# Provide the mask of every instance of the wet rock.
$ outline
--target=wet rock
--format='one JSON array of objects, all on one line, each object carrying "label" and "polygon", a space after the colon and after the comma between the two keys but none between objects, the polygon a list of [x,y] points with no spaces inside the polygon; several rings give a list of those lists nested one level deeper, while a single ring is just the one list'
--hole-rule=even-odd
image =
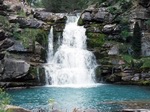
[{"label": "wet rock", "polygon": [[143,79],[150,78],[150,73],[141,73],[141,78]]},{"label": "wet rock", "polygon": [[124,81],[132,81],[130,80],[134,77],[129,73],[122,73],[122,78],[120,78]]},{"label": "wet rock", "polygon": [[140,79],[140,74],[134,74],[133,78],[130,80],[135,81],[139,81]]},{"label": "wet rock", "polygon": [[124,109],[120,112],[150,112],[150,110],[146,109]]},{"label": "wet rock", "polygon": [[30,79],[35,80],[33,81],[41,85],[45,85],[46,83],[45,77],[46,79],[45,72],[45,68],[41,66],[31,66],[29,72],[28,73],[28,77],[26,77],[26,80],[32,80]]},{"label": "wet rock", "polygon": [[122,81],[121,76],[118,74],[114,74],[110,75],[110,76],[106,78],[106,82],[113,83]]},{"label": "wet rock", "polygon": [[72,112],[99,112],[95,109],[86,109],[84,110],[75,108]]}]

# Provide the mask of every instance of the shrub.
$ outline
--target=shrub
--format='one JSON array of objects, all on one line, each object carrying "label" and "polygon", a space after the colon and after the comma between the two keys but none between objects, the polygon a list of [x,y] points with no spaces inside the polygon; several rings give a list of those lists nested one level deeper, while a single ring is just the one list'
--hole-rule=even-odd
[{"label": "shrub", "polygon": [[3,29],[8,31],[10,28],[10,24],[8,20],[5,16],[1,16],[0,14],[0,22],[2,25],[2,27]]},{"label": "shrub", "polygon": [[28,28],[24,29],[21,33],[14,31],[13,35],[14,33],[14,38],[16,38],[18,40],[22,41],[24,46],[27,48],[29,47],[29,43],[32,43],[32,45],[35,45],[35,41],[37,41],[42,45],[45,47],[47,44],[47,37],[48,33],[47,35],[46,31],[39,29],[31,29]]},{"label": "shrub", "polygon": [[44,7],[48,10],[54,12],[71,12],[75,10],[81,10],[86,8],[90,5],[103,2],[106,0],[43,0],[40,2],[42,2]]},{"label": "shrub", "polygon": [[0,112],[6,112],[4,110],[5,106],[9,104],[10,102],[10,96],[4,91],[0,88]]}]

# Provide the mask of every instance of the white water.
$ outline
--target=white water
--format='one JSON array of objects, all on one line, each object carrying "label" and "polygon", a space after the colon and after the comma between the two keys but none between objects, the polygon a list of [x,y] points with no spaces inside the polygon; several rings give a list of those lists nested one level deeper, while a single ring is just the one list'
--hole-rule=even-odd
[{"label": "white water", "polygon": [[48,60],[46,68],[46,78],[48,86],[50,84],[57,87],[60,86],[78,87],[82,86],[87,86],[95,84],[94,78],[95,76],[94,70],[96,67],[97,66],[95,56],[89,51],[87,51],[86,46],[86,40],[87,38],[85,34],[86,29],[80,26],[77,26],[77,23],[78,17],[73,16],[69,16],[67,21],[66,26],[63,33],[63,38],[62,43],[57,50],[55,54],[52,53],[54,53],[53,46],[53,26],[51,29],[49,36],[49,47],[48,52],[49,50],[48,56]]}]

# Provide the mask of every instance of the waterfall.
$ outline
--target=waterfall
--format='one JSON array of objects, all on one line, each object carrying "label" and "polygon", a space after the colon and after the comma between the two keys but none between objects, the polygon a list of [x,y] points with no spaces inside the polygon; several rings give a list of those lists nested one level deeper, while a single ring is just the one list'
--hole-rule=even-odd
[{"label": "waterfall", "polygon": [[79,86],[90,85],[95,83],[94,78],[95,80],[95,75],[94,71],[97,66],[96,60],[95,57],[92,52],[88,51],[86,48],[86,40],[87,38],[85,34],[86,29],[85,28],[81,26],[77,26],[78,17],[74,16],[68,16],[68,19],[65,28],[63,32],[63,39],[61,44],[58,48],[56,52],[54,54],[53,41],[53,26],[50,31],[49,38],[48,61],[46,67],[46,76],[47,84],[50,84],[54,86]]}]

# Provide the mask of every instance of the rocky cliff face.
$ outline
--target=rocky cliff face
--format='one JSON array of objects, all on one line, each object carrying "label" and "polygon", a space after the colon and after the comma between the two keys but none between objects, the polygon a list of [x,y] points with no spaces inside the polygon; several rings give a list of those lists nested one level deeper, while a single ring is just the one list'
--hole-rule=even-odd
[{"label": "rocky cliff face", "polygon": [[[144,61],[141,61],[146,59],[148,64],[149,61],[150,63],[149,52],[150,44],[149,31],[150,33],[149,26],[149,22],[150,18],[149,11],[149,1],[141,0],[133,0],[135,1],[128,0],[120,1],[116,2],[111,0],[105,0],[107,1],[99,5],[95,5],[91,6],[85,10],[82,13],[78,22],[79,25],[84,25],[84,26],[87,30],[86,32],[88,39],[87,38],[88,49],[92,51],[95,55],[100,66],[96,69],[97,75],[97,80],[100,81],[104,80],[104,81],[112,83],[143,84],[149,84],[150,81],[148,77],[150,77],[150,69],[148,66],[144,69],[142,68],[144,65]],[[142,38],[142,55],[141,59],[133,59],[130,57],[132,53],[131,44],[132,39],[133,27],[136,22],[138,22],[142,30],[143,37]],[[148,78],[145,78],[145,74],[146,76]]]},{"label": "rocky cliff face", "polygon": [[[48,39],[47,39],[50,28],[53,25],[56,32],[61,33],[66,20],[66,17],[62,15],[58,15],[48,12],[43,11],[45,10],[31,8],[31,7],[18,1],[19,0],[0,0],[0,87],[26,87],[44,85],[45,83],[45,71],[42,64],[46,63],[47,47],[48,43]],[[61,23],[61,29],[59,26]]]}]

